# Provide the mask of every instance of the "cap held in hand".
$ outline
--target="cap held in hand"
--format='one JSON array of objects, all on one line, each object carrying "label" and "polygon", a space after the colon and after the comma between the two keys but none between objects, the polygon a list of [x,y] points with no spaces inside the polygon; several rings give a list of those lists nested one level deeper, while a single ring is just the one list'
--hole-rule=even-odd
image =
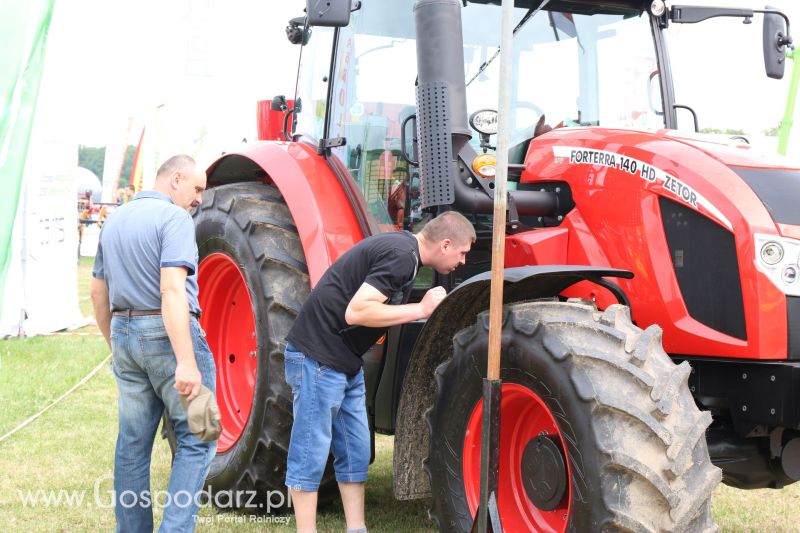
[{"label": "cap held in hand", "polygon": [[187,400],[188,396],[180,395],[182,405],[187,411],[188,424],[191,432],[199,439],[203,441],[212,441],[217,439],[221,432],[222,428],[220,420],[220,414],[214,393],[206,387],[201,385],[200,393],[190,402]]}]

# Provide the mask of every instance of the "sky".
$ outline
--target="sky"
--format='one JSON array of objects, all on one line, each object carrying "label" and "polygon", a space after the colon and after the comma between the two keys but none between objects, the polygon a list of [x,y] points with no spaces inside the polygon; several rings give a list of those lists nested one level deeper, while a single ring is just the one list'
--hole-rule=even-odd
[{"label": "sky", "polygon": [[[37,115],[37,127],[70,151],[78,144],[102,146],[123,138],[136,145],[143,126],[157,119],[176,141],[174,149],[199,143],[209,149],[202,151],[201,164],[209,165],[222,149],[235,149],[245,139],[255,137],[255,102],[278,94],[293,95],[299,47],[289,44],[284,31],[289,19],[303,14],[304,0],[56,0]],[[757,133],[779,124],[787,96],[790,68],[782,81],[770,80],[764,74],[761,51],[761,16],[756,17],[753,24],[745,27],[739,19],[718,19],[695,25],[673,25],[668,32],[678,102],[697,109],[701,127],[732,128]],[[800,44],[800,3],[795,0],[770,0],[791,17]],[[754,0],[717,0],[728,7],[760,7]],[[790,152],[800,152],[800,125],[790,146]],[[682,4],[713,4],[714,0],[682,0]],[[689,116],[682,116],[680,126],[688,126]]]},{"label": "sky", "polygon": [[159,105],[172,137],[191,139],[206,135],[208,145],[234,146],[244,138],[255,135],[255,102],[282,93],[293,94],[299,48],[288,43],[284,30],[289,19],[303,14],[305,2],[294,0],[169,0],[56,0],[37,115],[37,127],[53,132],[66,142],[94,146],[103,146],[126,134],[131,119],[129,143],[137,144],[144,123],[151,123]]},{"label": "sky", "polygon": [[[792,63],[788,61],[784,78],[779,80],[767,78],[763,64],[762,41],[762,16],[756,15],[752,24],[746,25],[739,18],[716,18],[696,24],[673,24],[666,30],[676,91],[676,103],[688,105],[698,111],[700,127],[714,127],[720,129],[743,129],[749,133],[757,133],[769,127],[777,127],[783,115],[788,91]],[[796,42],[800,45],[800,3],[796,0],[773,0],[769,3],[789,16]],[[762,9],[765,4],[752,0],[682,1],[678,3]],[[685,112],[679,112],[679,127],[690,126],[691,117]],[[800,152],[800,126],[795,133],[796,148]]]}]

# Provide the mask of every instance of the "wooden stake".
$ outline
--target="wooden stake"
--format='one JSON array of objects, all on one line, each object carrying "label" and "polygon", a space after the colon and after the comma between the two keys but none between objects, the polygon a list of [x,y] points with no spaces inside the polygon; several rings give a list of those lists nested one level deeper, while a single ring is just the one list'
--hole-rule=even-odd
[{"label": "wooden stake", "polygon": [[502,396],[502,385],[500,378],[505,237],[507,201],[506,185],[508,168],[510,95],[508,90],[512,83],[511,70],[513,30],[513,0],[502,0],[501,48],[499,88],[497,157],[494,196],[494,207],[490,297],[489,341],[487,364],[487,377],[483,382],[483,402],[480,491],[480,502],[473,529],[481,533],[487,532],[502,533],[503,529],[497,505],[499,471],[500,427]]},{"label": "wooden stake", "polygon": [[487,379],[492,380],[499,379],[502,325],[503,281],[507,201],[507,180],[509,141],[510,88],[512,84],[513,33],[513,0],[502,0],[501,50],[499,85],[497,160],[494,195],[493,237],[491,271],[489,337]]}]

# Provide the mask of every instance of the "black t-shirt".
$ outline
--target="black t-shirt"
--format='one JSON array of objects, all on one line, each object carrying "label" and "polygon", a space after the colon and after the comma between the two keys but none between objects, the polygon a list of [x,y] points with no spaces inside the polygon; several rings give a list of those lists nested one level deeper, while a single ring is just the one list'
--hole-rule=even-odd
[{"label": "black t-shirt", "polygon": [[309,296],[286,339],[305,354],[319,362],[351,376],[357,373],[363,364],[362,356],[389,329],[347,325],[345,319],[345,311],[351,299],[365,281],[388,297],[386,304],[402,304],[408,301],[419,264],[419,253],[417,240],[412,233],[405,231],[375,235],[361,241],[343,255],[327,270]]}]

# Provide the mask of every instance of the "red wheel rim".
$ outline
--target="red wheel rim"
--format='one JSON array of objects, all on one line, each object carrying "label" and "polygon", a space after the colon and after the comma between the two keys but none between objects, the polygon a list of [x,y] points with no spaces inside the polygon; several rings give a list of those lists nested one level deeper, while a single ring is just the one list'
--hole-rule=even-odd
[{"label": "red wheel rim", "polygon": [[238,266],[229,256],[222,253],[212,253],[200,263],[198,272],[199,298],[202,314],[201,323],[206,333],[208,343],[214,356],[217,370],[216,390],[223,428],[218,443],[218,452],[225,452],[238,441],[246,425],[252,408],[257,368],[257,342],[254,313],[252,303],[244,276]]},{"label": "red wheel rim", "polygon": [[[567,489],[557,507],[550,511],[541,510],[530,501],[524,488],[520,466],[525,448],[529,441],[542,434],[557,438],[560,448],[564,450],[564,440],[549,409],[539,396],[525,386],[510,383],[502,385],[500,452],[500,460],[498,486],[498,506],[505,531],[565,532],[568,521],[571,498],[571,492],[569,466],[567,461]],[[480,476],[482,417],[482,399],[480,399],[470,415],[464,440],[463,456],[463,474],[468,504],[472,515],[476,515],[480,494]]]}]

